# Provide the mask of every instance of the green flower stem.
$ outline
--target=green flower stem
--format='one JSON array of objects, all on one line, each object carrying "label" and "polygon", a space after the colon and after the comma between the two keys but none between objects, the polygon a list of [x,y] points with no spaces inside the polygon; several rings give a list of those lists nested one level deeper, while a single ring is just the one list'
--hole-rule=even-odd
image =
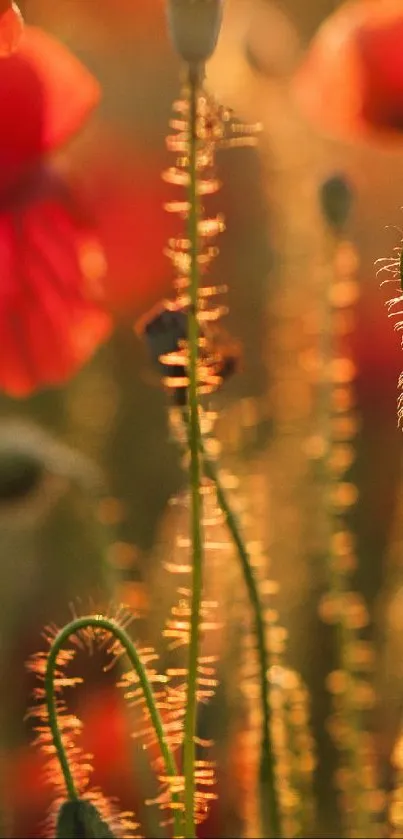
[{"label": "green flower stem", "polygon": [[[105,522],[101,523],[99,517],[94,513],[105,498],[105,489],[101,492],[95,490],[91,495],[91,510],[93,514],[93,525],[94,541],[98,550],[101,579],[101,584],[106,590],[109,599],[111,595],[116,597],[116,584],[122,581],[122,577],[112,565],[108,559],[108,550],[123,537],[117,525]],[[138,809],[135,815],[143,825],[147,836],[153,836],[158,834],[160,825],[158,814],[155,808],[151,808],[146,804],[145,797],[140,794],[149,784],[154,774],[145,754],[135,752],[135,748],[130,747],[130,760],[134,768],[136,761],[137,775],[136,783],[138,788]],[[117,672],[119,676],[124,674],[124,663],[119,659],[116,664]]]},{"label": "green flower stem", "polygon": [[195,796],[195,738],[197,718],[197,670],[198,662],[202,589],[203,552],[201,519],[202,507],[200,488],[201,475],[199,442],[200,436],[198,387],[198,351],[199,329],[197,316],[199,273],[198,261],[199,245],[198,227],[199,215],[199,204],[197,188],[197,113],[200,72],[198,65],[189,67],[188,85],[189,93],[189,202],[188,235],[190,242],[190,269],[188,331],[189,356],[188,363],[188,408],[189,412],[188,435],[188,444],[190,455],[191,532],[193,560],[192,565],[192,591],[188,669],[187,703],[185,719],[183,760],[185,784],[185,834],[188,839],[194,839],[196,834],[194,814]]},{"label": "green flower stem", "polygon": [[260,807],[263,836],[282,837],[280,810],[276,786],[275,761],[274,749],[271,739],[271,712],[268,695],[268,685],[269,653],[266,642],[263,609],[249,554],[241,534],[237,519],[231,508],[213,461],[209,458],[201,442],[201,449],[203,456],[203,465],[205,474],[214,484],[218,503],[225,517],[227,526],[238,553],[243,575],[254,617],[255,631],[260,670],[260,685],[263,722],[262,729],[260,770],[259,776],[260,782]]},{"label": "green flower stem", "polygon": [[[127,656],[139,679],[164,762],[167,776],[173,778],[178,777],[176,762],[166,739],[162,720],[155,701],[153,691],[144,667],[132,641],[126,632],[114,621],[102,616],[95,615],[78,618],[68,623],[58,634],[52,643],[48,656],[45,677],[45,690],[49,721],[49,725],[64,778],[68,795],[71,800],[77,800],[79,796],[70,767],[67,755],[62,738],[57,715],[56,694],[54,683],[54,674],[57,664],[57,658],[59,653],[68,639],[81,630],[91,627],[107,631],[118,640],[126,652]],[[172,792],[171,796],[173,805],[174,833],[174,838],[183,836],[182,821],[182,814],[178,806],[180,799],[178,793]]]}]

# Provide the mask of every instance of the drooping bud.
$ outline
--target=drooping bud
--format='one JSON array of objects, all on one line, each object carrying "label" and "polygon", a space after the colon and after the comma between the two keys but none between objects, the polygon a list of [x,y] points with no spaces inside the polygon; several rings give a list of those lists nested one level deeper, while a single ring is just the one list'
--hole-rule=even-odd
[{"label": "drooping bud", "polygon": [[217,42],[221,25],[223,0],[167,0],[167,12],[169,29],[174,48],[184,61],[192,65],[203,64],[214,52]]},{"label": "drooping bud", "polygon": [[113,834],[110,829],[97,810],[91,803],[82,799],[65,801],[62,805],[58,815],[56,834],[57,839],[113,839]]}]

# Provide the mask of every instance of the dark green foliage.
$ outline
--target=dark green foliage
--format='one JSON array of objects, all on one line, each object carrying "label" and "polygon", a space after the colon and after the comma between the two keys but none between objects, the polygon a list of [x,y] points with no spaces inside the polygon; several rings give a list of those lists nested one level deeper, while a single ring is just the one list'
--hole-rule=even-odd
[{"label": "dark green foliage", "polygon": [[102,819],[96,808],[90,803],[81,799],[65,801],[59,811],[57,823],[56,834],[57,839],[113,839],[113,834],[106,823]]}]

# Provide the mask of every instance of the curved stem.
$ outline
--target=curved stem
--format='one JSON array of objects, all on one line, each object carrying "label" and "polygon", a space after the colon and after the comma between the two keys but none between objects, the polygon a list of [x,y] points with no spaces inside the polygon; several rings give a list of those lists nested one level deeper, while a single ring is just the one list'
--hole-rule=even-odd
[{"label": "curved stem", "polygon": [[226,523],[238,553],[242,569],[243,575],[254,617],[254,622],[260,671],[261,704],[263,717],[260,768],[260,807],[262,827],[264,836],[282,837],[281,818],[276,786],[275,757],[271,737],[271,711],[268,696],[268,685],[269,653],[266,642],[263,609],[250,557],[240,531],[236,516],[232,510],[214,464],[207,454],[201,441],[204,471],[206,475],[214,484],[218,503],[225,516]]},{"label": "curved stem", "polygon": [[202,505],[200,490],[200,480],[201,476],[199,443],[200,437],[198,389],[198,353],[199,329],[197,316],[199,275],[198,262],[199,241],[198,232],[199,206],[197,190],[197,113],[199,82],[199,67],[189,67],[189,134],[188,138],[189,150],[189,202],[188,237],[190,241],[190,269],[188,331],[189,356],[188,365],[188,407],[189,411],[188,440],[190,455],[191,528],[192,550],[192,584],[187,699],[185,721],[183,758],[184,762],[185,794],[185,834],[188,839],[195,839],[195,739],[197,716],[197,671],[199,647],[200,612],[202,593],[203,550],[201,526]]},{"label": "curved stem", "polygon": [[[57,663],[58,654],[68,639],[81,630],[91,627],[107,631],[118,640],[124,649],[130,662],[138,677],[164,762],[167,777],[179,777],[174,757],[166,739],[162,720],[155,701],[153,691],[145,668],[132,641],[126,632],[115,621],[99,615],[78,618],[67,624],[58,634],[52,643],[48,656],[45,677],[45,688],[48,713],[49,725],[67,789],[68,797],[76,801],[79,797],[63,742],[58,720],[54,679],[54,673]],[[179,837],[183,835],[182,824],[182,815],[178,806],[181,802],[178,793],[171,792],[173,806],[174,836]]]}]

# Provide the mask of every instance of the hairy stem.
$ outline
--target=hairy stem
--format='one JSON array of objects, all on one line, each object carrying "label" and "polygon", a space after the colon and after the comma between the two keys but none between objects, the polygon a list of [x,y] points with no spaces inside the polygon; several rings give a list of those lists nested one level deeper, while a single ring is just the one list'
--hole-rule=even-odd
[{"label": "hairy stem", "polygon": [[[149,681],[147,673],[132,641],[124,629],[114,621],[102,616],[95,615],[78,618],[68,623],[58,634],[52,643],[48,657],[45,678],[45,687],[49,724],[53,740],[65,781],[68,797],[76,801],[79,797],[64,746],[58,720],[55,688],[54,681],[58,655],[69,638],[81,630],[89,628],[102,629],[108,632],[120,642],[139,679],[151,721],[153,725],[165,766],[167,777],[174,778],[178,777],[176,762],[166,739],[162,720],[154,698],[153,690]],[[180,800],[178,793],[170,792],[173,806],[174,832],[174,838],[183,836],[182,821],[182,815],[179,808]]]},{"label": "hairy stem", "polygon": [[200,611],[202,595],[202,579],[203,551],[201,525],[202,507],[200,489],[200,480],[201,476],[199,443],[200,439],[198,384],[198,351],[199,329],[197,316],[199,273],[198,263],[199,241],[198,231],[199,205],[197,190],[197,114],[199,83],[199,67],[189,67],[188,85],[189,89],[189,202],[188,237],[190,241],[190,284],[189,288],[190,302],[188,320],[188,341],[189,349],[188,372],[188,409],[189,413],[188,432],[188,443],[190,455],[191,529],[192,549],[192,591],[187,699],[184,740],[185,814],[185,834],[188,839],[194,839],[195,833],[194,805],[195,801],[195,739],[197,716],[197,667],[198,663]]},{"label": "hairy stem", "polygon": [[260,770],[259,778],[260,782],[260,807],[262,831],[264,836],[281,837],[281,817],[276,786],[275,759],[273,745],[271,739],[271,712],[268,693],[269,689],[267,674],[269,667],[269,652],[266,642],[263,609],[250,557],[242,536],[236,516],[232,510],[214,463],[208,456],[201,442],[201,449],[203,456],[203,465],[205,474],[214,484],[218,503],[225,517],[227,526],[239,556],[243,575],[254,617],[254,625],[260,670],[260,688],[262,712],[262,728]]},{"label": "hairy stem", "polygon": [[[337,559],[333,550],[334,537],[341,528],[349,531],[348,520],[334,508],[333,493],[343,478],[332,470],[332,455],[337,444],[333,431],[332,422],[333,413],[332,400],[334,386],[329,373],[332,360],[337,356],[337,352],[332,314],[332,304],[327,294],[323,306],[320,352],[325,376],[320,395],[319,414],[324,442],[324,453],[322,461],[323,498],[325,516],[328,577],[328,589],[334,598],[342,600],[351,587],[351,581],[346,574],[337,570]],[[351,660],[351,649],[360,638],[360,632],[348,625],[348,615],[341,609],[334,633],[335,647],[338,668],[347,675],[347,687],[343,695],[342,715],[349,728],[348,742],[340,751],[344,752],[344,757],[351,774],[350,794],[354,804],[353,812],[343,811],[343,818],[346,830],[356,831],[356,835],[373,836],[373,816],[363,802],[363,777],[365,769],[363,754],[362,736],[365,731],[365,723],[362,712],[357,706],[355,695],[357,675]],[[333,266],[340,240],[337,234],[329,233],[328,242],[329,263]],[[338,278],[337,274],[326,279],[328,286]],[[346,388],[352,389],[351,382]]]}]

